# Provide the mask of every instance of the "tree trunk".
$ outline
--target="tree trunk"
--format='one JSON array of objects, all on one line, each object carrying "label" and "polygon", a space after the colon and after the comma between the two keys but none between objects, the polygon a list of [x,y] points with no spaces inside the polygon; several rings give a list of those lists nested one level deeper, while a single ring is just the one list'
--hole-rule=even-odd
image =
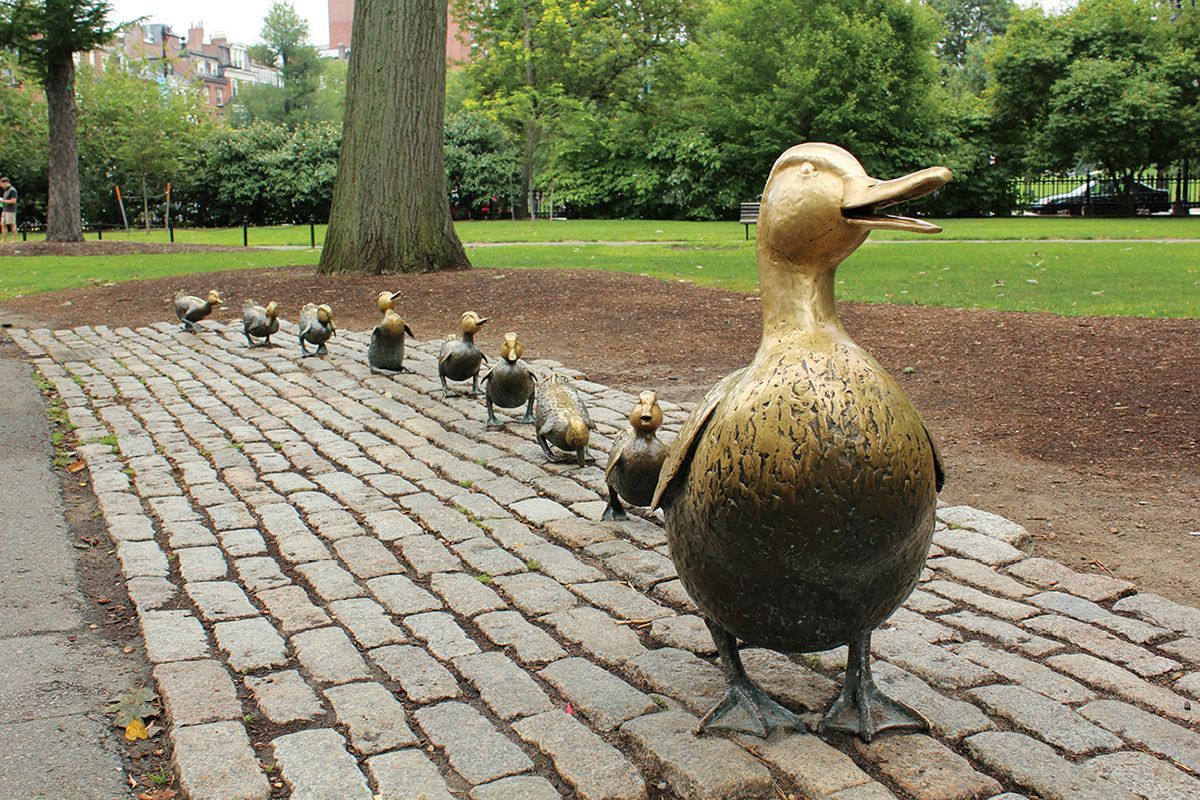
[{"label": "tree trunk", "polygon": [[453,226],[446,190],[443,158],[447,9],[447,0],[359,0],[355,5],[342,143],[328,231],[318,270],[322,274],[356,271],[371,274],[390,272],[421,272],[470,268],[470,264]]},{"label": "tree trunk", "polygon": [[74,242],[83,241],[80,207],[76,104],[74,83],[75,69],[70,52],[50,65],[44,86],[47,98],[49,138],[48,169],[49,187],[47,225],[47,241],[60,242]]}]

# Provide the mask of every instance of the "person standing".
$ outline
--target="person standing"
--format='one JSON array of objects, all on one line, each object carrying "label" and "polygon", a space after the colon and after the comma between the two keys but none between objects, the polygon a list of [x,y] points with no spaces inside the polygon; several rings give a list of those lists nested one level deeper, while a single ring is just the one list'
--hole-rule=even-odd
[{"label": "person standing", "polygon": [[0,242],[4,242],[7,235],[10,243],[15,243],[16,227],[16,217],[18,193],[15,187],[11,185],[8,177],[0,177],[0,191],[4,192],[0,200],[2,211],[0,211]]}]

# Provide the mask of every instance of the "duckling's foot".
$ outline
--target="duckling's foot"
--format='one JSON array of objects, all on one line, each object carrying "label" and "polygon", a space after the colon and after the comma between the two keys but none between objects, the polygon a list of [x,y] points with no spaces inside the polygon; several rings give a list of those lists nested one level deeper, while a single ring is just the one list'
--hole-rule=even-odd
[{"label": "duckling's foot", "polygon": [[905,728],[928,729],[930,724],[919,712],[900,702],[886,696],[875,686],[870,669],[870,633],[850,644],[845,683],[841,694],[818,724],[818,732],[834,730],[858,735],[868,743],[877,732],[890,728]]},{"label": "duckling's foot", "polygon": [[608,487],[609,497],[608,504],[602,515],[602,520],[609,521],[621,521],[629,519],[627,513],[622,505],[615,489],[611,485]]},{"label": "duckling's foot", "polygon": [[[702,719],[698,730],[728,730],[747,733],[764,738],[777,728],[790,728],[800,731],[807,729],[798,715],[775,701],[752,682],[746,673],[738,652],[735,637],[706,618],[706,622],[713,637],[721,662],[727,685],[727,690],[721,702]],[[738,709],[743,713],[731,719],[726,718]]]}]

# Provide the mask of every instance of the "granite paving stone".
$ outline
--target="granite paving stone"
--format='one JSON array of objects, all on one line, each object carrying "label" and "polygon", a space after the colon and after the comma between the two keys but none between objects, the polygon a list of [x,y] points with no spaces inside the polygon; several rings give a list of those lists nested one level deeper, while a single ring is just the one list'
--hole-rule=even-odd
[{"label": "granite paving stone", "polygon": [[370,673],[361,655],[346,633],[340,627],[330,626],[303,631],[292,635],[291,642],[299,661],[313,681],[320,683],[332,683],[339,684],[369,678]]},{"label": "granite paving stone", "polygon": [[952,651],[1005,677],[1060,703],[1076,704],[1096,699],[1095,693],[1079,683],[1041,664],[1018,655],[988,647],[978,642],[972,642],[952,647]]},{"label": "granite paving stone", "polygon": [[576,657],[560,659],[539,671],[538,675],[550,684],[563,697],[572,703],[577,712],[581,713],[600,731],[612,730],[632,718],[657,710],[654,700],[617,676],[585,659]]},{"label": "granite paving stone", "polygon": [[650,636],[665,646],[688,650],[698,655],[704,656],[716,654],[716,650],[711,634],[703,620],[694,614],[661,617],[653,620],[649,627]]},{"label": "granite paving stone", "polygon": [[436,537],[426,534],[417,534],[405,537],[397,543],[402,555],[417,575],[428,575],[432,573],[462,570],[462,562],[441,542]]},{"label": "granite paving stone", "polygon": [[997,728],[996,724],[975,705],[951,698],[935,690],[919,678],[892,664],[876,661],[873,666],[872,673],[878,688],[887,695],[915,709],[927,719],[938,736],[954,741],[978,732]]},{"label": "granite paving stone", "polygon": [[988,614],[1013,622],[1017,622],[1040,614],[1040,608],[1028,604],[995,596],[969,586],[942,580],[934,580],[923,584],[923,589],[940,595],[958,603]]},{"label": "granite paving stone", "polygon": [[500,652],[485,652],[479,654],[463,656],[453,659],[454,666],[478,692],[491,711],[502,720],[510,720],[547,711],[551,708],[550,697],[527,673]]},{"label": "granite paving stone", "polygon": [[850,757],[836,749],[817,736],[802,734],[787,734],[765,741],[742,735],[735,736],[734,740],[768,763],[780,770],[797,783],[806,796],[822,798],[835,796],[839,792],[873,783],[871,777],[858,767]]},{"label": "granite paving stone", "polygon": [[440,769],[421,751],[413,749],[404,749],[370,757],[366,762],[367,768],[379,791],[378,797],[390,800],[456,800],[442,776]]},{"label": "granite paving stone", "polygon": [[1083,764],[1098,773],[1102,778],[1143,796],[1148,800],[1200,800],[1200,779],[1181,770],[1167,762],[1143,752],[1122,752],[1098,756],[1087,761]]},{"label": "granite paving stone", "polygon": [[485,536],[478,536],[451,545],[451,549],[475,572],[494,576],[522,572],[528,569],[526,563],[505,550]]},{"label": "granite paving stone", "polygon": [[551,578],[536,572],[528,572],[513,575],[499,576],[495,578],[494,583],[515,607],[527,615],[535,617],[568,609],[578,604],[578,598],[559,583]]},{"label": "granite paving stone", "polygon": [[264,557],[246,557],[237,559],[234,564],[239,580],[252,593],[267,589],[277,588],[291,583],[291,579],[284,575],[274,558]]},{"label": "granite paving stone", "polygon": [[617,625],[612,617],[600,610],[587,606],[581,606],[552,613],[542,617],[540,621],[551,627],[563,638],[578,645],[588,654],[605,665],[616,666],[627,662],[647,651],[638,636],[626,626]]},{"label": "granite paving stone", "polygon": [[213,628],[218,647],[226,653],[230,668],[238,672],[244,672],[288,665],[288,655],[285,641],[266,618],[258,616],[249,618],[215,623]]},{"label": "granite paving stone", "polygon": [[944,688],[958,688],[972,686],[995,680],[996,676],[989,670],[958,656],[950,651],[931,644],[911,632],[894,629],[877,631],[872,638],[872,650],[874,654],[916,674],[924,680]]},{"label": "granite paving stone", "polygon": [[277,737],[271,742],[275,758],[284,781],[292,788],[292,797],[305,800],[372,800],[373,794],[354,757],[347,752],[344,738],[335,731],[326,729],[300,731]]},{"label": "granite paving stone", "polygon": [[329,608],[339,622],[343,624],[362,648],[368,649],[387,644],[407,643],[408,638],[405,632],[393,622],[378,603],[368,598],[351,598],[330,603]]},{"label": "granite paving stone", "polygon": [[337,555],[354,575],[361,579],[367,579],[402,572],[403,568],[393,553],[386,548],[378,539],[364,536],[353,536],[335,542],[334,549]]},{"label": "granite paving stone", "polygon": [[443,749],[451,766],[470,783],[475,785],[532,770],[534,765],[531,759],[515,744],[504,736],[484,717],[468,705],[453,701],[447,701],[434,706],[424,707],[415,712],[414,717],[432,742]]},{"label": "granite paving stone", "polygon": [[209,646],[207,636],[199,621],[186,610],[148,610],[139,615],[148,659],[152,664],[201,658],[209,656]]},{"label": "granite paving stone", "polygon": [[317,695],[295,669],[279,672],[245,677],[244,682],[264,716],[273,723],[282,724],[313,719],[324,714],[326,709]]},{"label": "granite paving stone", "polygon": [[358,582],[353,574],[332,561],[322,560],[299,565],[294,567],[313,589],[319,598],[327,602],[366,595],[366,591]]},{"label": "granite paving stone", "polygon": [[1200,609],[1182,605],[1161,596],[1150,593],[1138,593],[1120,600],[1113,605],[1113,610],[1117,612],[1133,614],[1151,623],[1191,637],[1200,637]]},{"label": "granite paving stone", "polygon": [[419,647],[403,645],[390,645],[371,650],[369,654],[373,661],[401,686],[408,698],[415,703],[425,704],[460,696],[461,690],[455,676],[444,666]]},{"label": "granite paving stone", "polygon": [[719,668],[689,652],[669,648],[648,651],[628,661],[624,667],[630,681],[645,686],[651,691],[677,700],[694,713],[704,715],[721,700],[725,691],[725,683]]},{"label": "granite paving stone", "polygon": [[1104,699],[1094,701],[1080,708],[1081,715],[1147,750],[1167,758],[1195,772],[1200,772],[1200,735],[1194,731],[1128,704],[1113,700]]},{"label": "granite paving stone", "polygon": [[363,682],[332,686],[324,689],[324,694],[333,707],[338,723],[345,726],[349,734],[352,748],[359,753],[370,755],[402,747],[412,747],[420,742],[409,726],[405,710],[390,691],[378,683]]},{"label": "granite paving stone", "polygon": [[697,736],[698,718],[681,711],[664,711],[639,717],[622,724],[621,730],[629,737],[638,753],[651,761],[660,769],[667,783],[680,795],[687,798],[716,798],[765,797],[772,793],[773,780],[767,768],[750,754],[733,742],[719,737]]},{"label": "granite paving stone", "polygon": [[235,721],[222,721],[205,724],[184,726],[172,726],[171,735],[175,763],[180,788],[193,800],[267,800],[271,795],[271,788],[242,724]]},{"label": "granite paving stone", "polygon": [[645,782],[638,770],[616,749],[570,715],[557,708],[516,722],[513,726],[515,732],[550,758],[559,774],[583,800],[641,800],[647,797]]},{"label": "granite paving stone", "polygon": [[160,664],[155,667],[153,673],[167,712],[173,725],[193,725],[221,720],[235,720],[242,716],[242,706],[237,697],[236,689],[227,671],[219,662],[209,659]]},{"label": "granite paving stone", "polygon": [[402,575],[388,575],[366,581],[368,588],[378,601],[393,614],[406,615],[436,610],[442,607],[441,602],[431,594],[418,586],[410,579]]},{"label": "granite paving stone", "polygon": [[273,589],[258,591],[255,596],[266,608],[269,614],[279,621],[281,630],[288,634],[298,631],[329,624],[330,618],[324,610],[314,605],[304,589],[294,584]]},{"label": "granite paving stone", "polygon": [[1015,732],[985,731],[966,738],[965,744],[970,754],[982,764],[1018,786],[1027,787],[1045,800],[1138,800],[1138,796],[1102,778],[1093,771],[1075,764],[1058,755],[1052,747]]},{"label": "granite paving stone", "polygon": [[[470,793],[471,800],[559,800],[561,796],[551,783],[543,777],[519,775],[502,779],[476,787]],[[429,800],[441,800],[431,796]]]},{"label": "granite paving stone", "polygon": [[433,593],[440,597],[455,613],[470,618],[486,612],[497,611],[508,607],[504,600],[487,585],[493,582],[489,575],[472,576],[461,572],[435,573],[430,582]]},{"label": "granite paving stone", "polygon": [[260,613],[239,585],[230,581],[198,581],[185,584],[184,590],[196,605],[204,619],[213,622],[255,616]]},{"label": "granite paving stone", "polygon": [[1010,722],[1017,727],[1075,756],[1118,749],[1122,744],[1121,739],[1090,723],[1070,708],[1022,686],[1016,685],[990,685],[967,690],[965,694],[974,699],[987,711]]},{"label": "granite paving stone", "polygon": [[1004,647],[1016,649],[1032,657],[1041,657],[1064,649],[1064,643],[1033,634],[1028,631],[1006,622],[970,612],[965,611],[938,617],[938,621],[955,626],[970,633],[987,637],[995,640]]},{"label": "granite paving stone", "polygon": [[1117,663],[1144,677],[1154,677],[1181,667],[1178,662],[1155,654],[1142,647],[1109,634],[1097,627],[1055,614],[1047,614],[1026,620],[1021,624],[1031,630],[1061,639],[1112,662]]},{"label": "granite paving stone", "polygon": [[1169,637],[1170,632],[1165,629],[1131,618],[1110,613],[1097,604],[1085,599],[1059,591],[1040,593],[1029,598],[1029,602],[1043,609],[1068,616],[1080,621],[1090,623],[1142,645]]},{"label": "granite paving stone", "polygon": [[438,611],[410,615],[403,618],[403,623],[416,638],[422,641],[432,654],[440,660],[448,660],[459,656],[472,654],[480,651],[478,646],[462,629],[451,614]]}]

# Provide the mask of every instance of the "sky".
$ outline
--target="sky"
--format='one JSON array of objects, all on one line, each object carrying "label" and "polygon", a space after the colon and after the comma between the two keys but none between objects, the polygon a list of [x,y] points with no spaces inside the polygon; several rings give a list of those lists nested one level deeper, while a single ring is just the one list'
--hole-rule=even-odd
[{"label": "sky", "polygon": [[[237,41],[249,45],[259,41],[264,19],[274,0],[206,0],[202,3],[197,3],[195,11],[180,10],[187,5],[175,0],[109,0],[114,9],[112,16],[114,22],[134,19],[142,15],[150,17],[150,22],[168,24],[175,33],[186,36],[188,28],[201,23],[205,30],[205,41],[209,40],[214,32],[223,31],[229,41]],[[320,46],[328,44],[329,37],[328,0],[292,0],[292,4],[299,16],[308,21],[311,45]],[[1065,4],[1066,0],[1041,0],[1042,6],[1052,11]],[[1017,0],[1020,5],[1034,5],[1040,0]]]},{"label": "sky", "polygon": [[[109,19],[114,22],[130,20],[143,16],[149,17],[149,22],[169,25],[174,32],[185,37],[192,26],[201,24],[205,31],[204,41],[209,41],[213,33],[223,31],[229,41],[238,41],[248,45],[258,42],[265,17],[274,0],[207,0],[194,6],[174,0],[108,0],[113,9]],[[297,14],[308,22],[311,45],[321,46],[329,43],[328,0],[290,0]]]}]

